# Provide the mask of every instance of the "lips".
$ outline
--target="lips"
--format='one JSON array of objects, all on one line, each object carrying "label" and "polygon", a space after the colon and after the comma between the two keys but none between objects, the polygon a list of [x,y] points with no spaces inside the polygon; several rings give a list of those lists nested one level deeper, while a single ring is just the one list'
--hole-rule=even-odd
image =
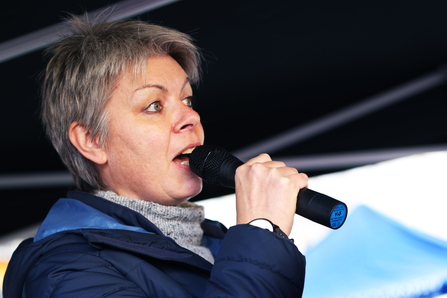
[{"label": "lips", "polygon": [[192,153],[195,148],[196,147],[192,147],[185,150],[180,154],[174,158],[174,162],[180,164],[185,165],[189,165],[189,157],[191,153]]}]

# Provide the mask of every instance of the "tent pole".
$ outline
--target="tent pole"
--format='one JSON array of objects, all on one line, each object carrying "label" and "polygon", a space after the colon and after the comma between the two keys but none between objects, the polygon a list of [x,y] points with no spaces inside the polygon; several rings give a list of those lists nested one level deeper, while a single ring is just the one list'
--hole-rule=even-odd
[{"label": "tent pole", "polygon": [[[18,37],[2,43],[0,45],[0,63],[4,62],[43,48],[56,41],[68,31],[68,28],[62,22]],[[150,11],[155,9],[178,1],[179,0],[126,0],[118,3],[113,6],[113,10],[114,12],[111,19],[112,21],[124,19]],[[93,19],[106,9],[105,7],[88,13],[89,19]]]},{"label": "tent pole", "polygon": [[383,92],[365,99],[353,105],[322,117],[303,125],[284,132],[267,139],[233,152],[233,154],[242,160],[247,160],[264,152],[273,153],[282,149],[338,127],[342,125],[360,118],[372,113],[441,85],[447,81],[447,71],[444,66],[435,71]]}]

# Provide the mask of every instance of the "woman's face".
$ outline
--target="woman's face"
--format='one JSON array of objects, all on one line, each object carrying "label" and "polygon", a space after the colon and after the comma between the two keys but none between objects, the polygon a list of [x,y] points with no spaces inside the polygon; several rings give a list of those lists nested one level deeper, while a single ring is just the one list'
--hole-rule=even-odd
[{"label": "woman's face", "polygon": [[186,150],[204,144],[204,133],[198,113],[191,108],[192,89],[186,74],[180,65],[170,56],[152,57],[148,59],[146,74],[135,80],[129,71],[120,79],[106,107],[109,118],[109,131],[104,150],[108,161],[99,167],[104,183],[119,195],[139,199],[156,202],[165,205],[176,205],[197,194],[202,190],[202,180],[192,172],[187,163],[188,157],[180,155]]}]

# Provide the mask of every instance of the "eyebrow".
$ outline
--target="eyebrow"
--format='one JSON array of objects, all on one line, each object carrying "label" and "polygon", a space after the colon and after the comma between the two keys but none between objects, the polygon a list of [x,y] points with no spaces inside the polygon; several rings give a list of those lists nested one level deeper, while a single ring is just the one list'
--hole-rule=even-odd
[{"label": "eyebrow", "polygon": [[159,89],[164,92],[168,92],[168,90],[164,86],[156,84],[146,84],[142,86],[141,86],[134,90],[134,93],[140,90],[148,88],[154,88]]},{"label": "eyebrow", "polygon": [[[134,93],[140,90],[148,88],[155,88],[160,90],[163,92],[167,93],[168,91],[166,87],[161,85],[155,84],[146,84],[142,86],[141,86],[134,90]],[[190,83],[190,79],[187,77],[183,85],[181,90],[184,90],[186,85],[189,83]]]}]

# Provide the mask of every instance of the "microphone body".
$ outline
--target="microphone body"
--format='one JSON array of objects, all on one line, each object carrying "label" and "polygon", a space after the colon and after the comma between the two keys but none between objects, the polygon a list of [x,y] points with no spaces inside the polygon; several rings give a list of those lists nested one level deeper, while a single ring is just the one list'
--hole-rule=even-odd
[{"label": "microphone body", "polygon": [[[190,156],[189,164],[192,171],[209,183],[231,188],[235,188],[234,178],[236,170],[243,162],[224,149],[212,146],[204,145],[195,148]],[[323,194],[314,191],[307,188],[299,190],[297,201],[296,213],[312,221],[316,222],[332,229],[337,229],[342,226],[346,219],[348,210],[346,205],[342,202]]]}]

